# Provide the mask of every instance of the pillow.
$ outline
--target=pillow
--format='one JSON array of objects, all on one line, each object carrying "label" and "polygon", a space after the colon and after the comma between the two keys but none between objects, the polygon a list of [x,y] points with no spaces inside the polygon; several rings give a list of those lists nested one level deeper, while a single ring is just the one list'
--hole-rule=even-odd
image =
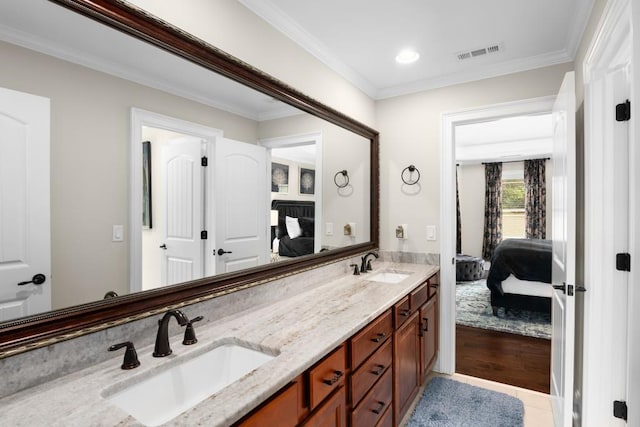
[{"label": "pillow", "polygon": [[287,216],[285,218],[287,233],[291,239],[293,239],[302,235],[302,231],[300,227],[300,225],[297,218],[294,218]]},{"label": "pillow", "polygon": [[297,219],[302,230],[302,233],[303,237],[314,237],[315,226],[314,225],[314,218],[306,217],[301,217]]}]

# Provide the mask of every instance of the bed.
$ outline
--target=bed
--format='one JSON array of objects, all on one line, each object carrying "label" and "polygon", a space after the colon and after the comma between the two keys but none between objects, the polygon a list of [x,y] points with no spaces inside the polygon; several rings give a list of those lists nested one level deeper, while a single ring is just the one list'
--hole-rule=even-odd
[{"label": "bed", "polygon": [[272,242],[274,242],[274,251],[281,257],[297,257],[312,254],[314,253],[315,209],[315,203],[311,201],[272,200],[271,210],[278,210],[278,224],[277,231],[272,237]]},{"label": "bed", "polygon": [[487,280],[487,286],[491,292],[491,303],[493,314],[497,316],[499,307],[503,307],[507,310],[512,309],[520,309],[533,311],[550,312],[551,306],[552,286],[551,288],[552,251],[551,240],[533,239],[506,239],[499,244],[493,254]]}]

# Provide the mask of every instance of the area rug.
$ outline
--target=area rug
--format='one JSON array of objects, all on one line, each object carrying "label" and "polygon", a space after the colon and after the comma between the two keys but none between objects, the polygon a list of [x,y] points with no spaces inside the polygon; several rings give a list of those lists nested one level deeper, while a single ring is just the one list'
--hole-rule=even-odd
[{"label": "area rug", "polygon": [[406,427],[523,427],[524,407],[523,402],[515,397],[505,394],[440,377],[434,377],[429,383],[408,422]]},{"label": "area rug", "polygon": [[490,303],[490,292],[486,285],[486,280],[481,280],[474,282],[459,282],[456,286],[456,323],[462,325],[511,333],[547,339],[551,339],[551,314],[522,310],[510,309],[507,314],[502,307],[498,313],[498,317],[493,315]]}]

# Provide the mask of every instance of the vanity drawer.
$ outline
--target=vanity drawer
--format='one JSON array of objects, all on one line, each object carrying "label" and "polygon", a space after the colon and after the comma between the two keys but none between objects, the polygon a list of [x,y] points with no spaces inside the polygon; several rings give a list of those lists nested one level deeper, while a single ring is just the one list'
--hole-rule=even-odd
[{"label": "vanity drawer", "polygon": [[345,345],[342,345],[330,355],[325,358],[309,371],[309,396],[310,410],[312,410],[319,404],[332,392],[343,385],[345,381],[346,365]]},{"label": "vanity drawer", "polygon": [[391,311],[387,311],[372,322],[351,339],[351,367],[355,370],[358,366],[387,340],[391,336],[393,331]]},{"label": "vanity drawer", "polygon": [[410,306],[413,311],[416,310],[429,300],[429,282],[427,281],[418,287],[418,288],[411,292],[410,297]]},{"label": "vanity drawer", "polygon": [[380,380],[363,399],[359,405],[352,411],[352,427],[368,427],[375,426],[385,413],[392,405],[392,370],[389,368]]},{"label": "vanity drawer", "polygon": [[411,309],[409,295],[404,297],[404,298],[394,305],[394,309],[395,327],[397,329],[407,320],[411,313]]},{"label": "vanity drawer", "polygon": [[355,407],[378,379],[380,379],[392,364],[392,341],[389,340],[379,349],[352,375],[351,379],[352,401]]}]

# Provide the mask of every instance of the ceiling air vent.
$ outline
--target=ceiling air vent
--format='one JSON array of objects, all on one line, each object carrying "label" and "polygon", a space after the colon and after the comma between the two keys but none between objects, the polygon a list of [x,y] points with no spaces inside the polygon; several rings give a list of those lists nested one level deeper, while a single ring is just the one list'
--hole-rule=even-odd
[{"label": "ceiling air vent", "polygon": [[467,51],[460,52],[456,54],[458,60],[463,60],[473,58],[484,55],[499,52],[503,50],[502,43],[494,44],[489,46],[471,50]]}]

